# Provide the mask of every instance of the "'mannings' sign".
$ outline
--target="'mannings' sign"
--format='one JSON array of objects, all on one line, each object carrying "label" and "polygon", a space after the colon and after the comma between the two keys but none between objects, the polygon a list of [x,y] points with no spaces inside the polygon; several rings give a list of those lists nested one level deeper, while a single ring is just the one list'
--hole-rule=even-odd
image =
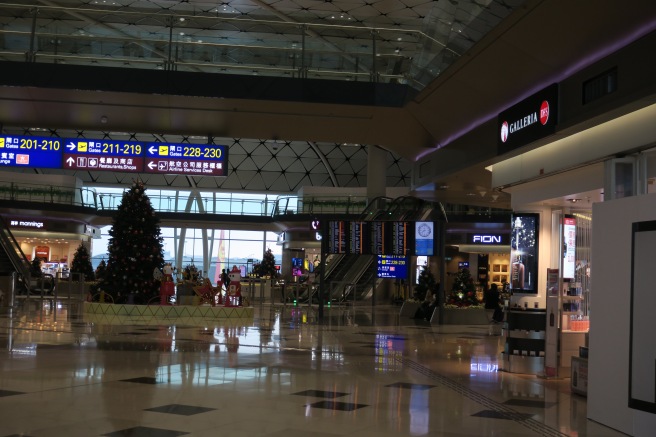
[{"label": "'mannings' sign", "polygon": [[553,84],[499,114],[498,121],[498,149],[500,155],[525,145],[554,133],[557,122],[557,110],[558,84]]}]

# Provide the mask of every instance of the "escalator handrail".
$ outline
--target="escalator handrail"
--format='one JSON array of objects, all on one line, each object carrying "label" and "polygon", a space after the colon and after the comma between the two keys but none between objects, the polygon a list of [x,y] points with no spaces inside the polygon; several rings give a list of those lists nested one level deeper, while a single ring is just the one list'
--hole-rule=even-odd
[{"label": "escalator handrail", "polygon": [[0,217],[0,242],[5,250],[16,271],[22,275],[25,280],[29,282],[31,274],[28,265],[29,265],[29,261],[20,247],[20,246],[7,226],[4,218]]}]

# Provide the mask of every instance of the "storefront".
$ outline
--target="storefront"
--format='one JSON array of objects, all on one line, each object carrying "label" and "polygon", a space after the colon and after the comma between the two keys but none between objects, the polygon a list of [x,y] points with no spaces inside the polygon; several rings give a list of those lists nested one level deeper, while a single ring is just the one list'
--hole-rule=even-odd
[{"label": "storefront", "polygon": [[42,259],[41,268],[43,272],[55,276],[67,277],[72,259],[81,242],[91,246],[94,237],[99,237],[98,228],[79,222],[54,218],[5,215],[4,220],[28,260],[32,261],[36,258]]}]

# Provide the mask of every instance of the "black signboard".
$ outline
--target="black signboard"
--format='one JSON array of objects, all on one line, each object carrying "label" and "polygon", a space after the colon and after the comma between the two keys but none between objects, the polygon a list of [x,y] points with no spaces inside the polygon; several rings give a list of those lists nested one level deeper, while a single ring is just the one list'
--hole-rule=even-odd
[{"label": "black signboard", "polygon": [[558,84],[553,84],[500,113],[498,117],[498,154],[501,155],[535,141],[554,133],[558,120]]},{"label": "black signboard", "polygon": [[467,234],[467,243],[477,245],[506,245],[506,246],[510,244],[510,235],[506,233],[500,233],[480,232],[478,233],[473,233]]}]

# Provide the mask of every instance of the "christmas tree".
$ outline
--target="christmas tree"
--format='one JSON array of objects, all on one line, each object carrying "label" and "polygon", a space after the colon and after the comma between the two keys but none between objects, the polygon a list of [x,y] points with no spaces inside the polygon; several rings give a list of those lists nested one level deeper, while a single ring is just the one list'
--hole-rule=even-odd
[{"label": "christmas tree", "polygon": [[481,305],[477,297],[473,279],[470,273],[469,269],[463,269],[458,271],[455,275],[451,292],[450,293],[446,300],[446,305],[461,307],[476,306]]},{"label": "christmas tree", "polygon": [[83,274],[86,281],[93,281],[95,278],[93,268],[91,263],[89,251],[84,243],[80,243],[73,257],[71,268],[71,272],[74,274]]},{"label": "christmas tree", "polygon": [[146,303],[152,298],[159,294],[159,282],[153,278],[153,272],[156,268],[161,269],[164,263],[163,254],[163,240],[159,224],[159,219],[155,216],[153,208],[141,181],[136,181],[128,191],[124,192],[121,202],[113,219],[113,225],[109,233],[110,237],[108,249],[109,255],[105,276],[99,288],[112,295],[115,304],[133,300],[127,297],[132,296],[135,303]]},{"label": "christmas tree", "polygon": [[106,272],[106,263],[104,259],[102,259],[95,271],[95,276],[96,280],[103,280],[105,276]]},{"label": "christmas tree", "polygon": [[437,285],[435,278],[429,269],[428,265],[424,265],[418,279],[418,283],[415,285],[414,292],[414,299],[421,301],[425,300],[427,292],[436,293]]},{"label": "christmas tree", "polygon": [[264,253],[262,261],[259,265],[258,272],[261,277],[268,276],[273,278],[277,275],[277,271],[275,267],[275,258],[270,248],[267,248],[267,251]]}]

